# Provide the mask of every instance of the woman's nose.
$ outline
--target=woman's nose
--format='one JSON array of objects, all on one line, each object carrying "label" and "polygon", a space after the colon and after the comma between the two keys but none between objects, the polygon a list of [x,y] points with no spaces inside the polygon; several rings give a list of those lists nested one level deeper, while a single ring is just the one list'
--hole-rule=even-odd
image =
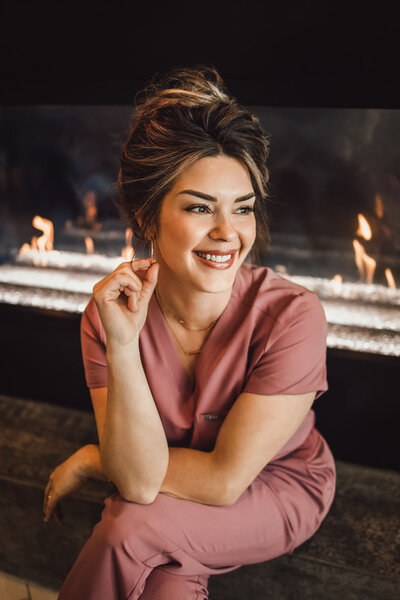
[{"label": "woman's nose", "polygon": [[237,233],[235,228],[229,219],[222,217],[212,230],[210,232],[210,238],[215,239],[222,239],[230,241],[236,237]]}]

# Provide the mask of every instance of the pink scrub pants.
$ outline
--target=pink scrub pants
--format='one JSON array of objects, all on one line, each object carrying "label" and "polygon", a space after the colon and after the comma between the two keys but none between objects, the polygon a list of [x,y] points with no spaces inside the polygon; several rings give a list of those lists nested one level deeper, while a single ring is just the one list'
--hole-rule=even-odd
[{"label": "pink scrub pants", "polygon": [[281,459],[269,463],[232,506],[211,506],[173,497],[160,493],[152,504],[144,505],[123,500],[117,493],[106,499],[101,521],[95,525],[92,535],[81,551],[60,592],[59,600],[202,600],[208,598],[207,583],[209,576],[234,570],[243,565],[264,562],[284,554],[288,554],[314,534],[327,514],[332,503],[336,484],[335,462],[327,443],[315,427],[303,444],[293,452]]}]

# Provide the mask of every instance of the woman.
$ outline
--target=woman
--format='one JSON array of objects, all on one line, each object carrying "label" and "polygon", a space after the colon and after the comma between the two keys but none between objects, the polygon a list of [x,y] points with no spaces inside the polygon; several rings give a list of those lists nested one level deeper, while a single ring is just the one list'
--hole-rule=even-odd
[{"label": "woman", "polygon": [[326,390],[326,321],[319,300],[313,293],[256,264],[258,247],[266,247],[269,238],[265,213],[268,173],[266,166],[268,142],[257,119],[227,95],[217,71],[209,68],[179,69],[155,80],[138,98],[130,133],[121,155],[118,205],[140,241],[150,242],[152,257],[122,263],[114,272],[97,283],[82,318],[82,347],[86,377],[96,417],[100,445],[83,447],[52,473],[45,494],[45,521],[55,512],[59,499],[79,487],[89,477],[112,480],[118,491],[107,498],[102,516],[63,585],[59,600],[207,598],[208,575],[228,572],[244,564],[262,562],[290,552],[313,535],[330,509],[335,489],[335,463],[326,442],[315,428],[314,400]]}]

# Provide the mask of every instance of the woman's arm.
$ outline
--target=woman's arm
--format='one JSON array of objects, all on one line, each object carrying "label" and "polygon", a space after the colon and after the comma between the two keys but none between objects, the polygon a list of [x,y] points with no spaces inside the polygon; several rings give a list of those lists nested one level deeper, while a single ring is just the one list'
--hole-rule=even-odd
[{"label": "woman's arm", "polygon": [[242,393],[235,402],[225,419],[218,434],[214,450],[210,453],[182,448],[171,448],[169,467],[160,491],[175,496],[206,504],[223,505],[232,505],[254,480],[260,472],[288,441],[304,420],[311,407],[315,397],[315,392],[305,394],[268,396],[248,393]]},{"label": "woman's arm", "polygon": [[152,502],[157,495],[168,465],[168,445],[162,423],[144,373],[140,357],[138,339],[128,346],[107,348],[108,383],[107,401],[103,427],[99,432],[101,464],[105,472],[117,487],[121,495],[127,500],[146,504]]},{"label": "woman's arm", "polygon": [[65,497],[80,489],[90,478],[104,480],[108,479],[101,466],[99,448],[94,445],[88,445],[79,449],[66,460],[55,468],[50,476],[45,490],[43,506],[44,518],[45,522],[49,521],[53,513],[58,521],[63,518],[62,511],[59,503]]},{"label": "woman's arm", "polygon": [[108,389],[105,416],[99,435],[101,464],[107,476],[117,487],[124,499],[141,503],[148,503],[153,501],[158,492],[166,471],[168,462],[168,446],[164,430],[142,366],[139,348],[139,334],[147,319],[148,306],[157,281],[159,265],[150,258],[122,263],[109,275],[94,285],[93,296],[106,338],[106,357],[108,376]]},{"label": "woman's arm", "polygon": [[[214,450],[210,453],[188,448],[169,448],[169,462],[165,477],[159,489],[160,493],[209,505],[224,506],[234,503],[271,459],[275,456],[300,426],[313,404],[315,392],[305,394],[268,396],[242,392],[232,407],[220,429]],[[91,395],[98,427],[101,432],[107,402],[107,388],[91,389]]]}]

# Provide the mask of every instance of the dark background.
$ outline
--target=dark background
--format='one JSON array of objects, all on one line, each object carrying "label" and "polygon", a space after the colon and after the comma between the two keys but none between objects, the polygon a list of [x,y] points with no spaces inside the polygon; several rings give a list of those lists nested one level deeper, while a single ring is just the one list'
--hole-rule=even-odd
[{"label": "dark background", "polygon": [[385,2],[376,3],[298,0],[229,2],[122,2],[108,3],[40,2],[24,3],[7,1],[1,4],[0,68],[1,104],[130,104],[136,91],[155,73],[176,65],[213,64],[220,72],[232,92],[241,103],[249,105],[285,106],[399,108],[398,65],[399,61],[398,24],[393,3]]}]

